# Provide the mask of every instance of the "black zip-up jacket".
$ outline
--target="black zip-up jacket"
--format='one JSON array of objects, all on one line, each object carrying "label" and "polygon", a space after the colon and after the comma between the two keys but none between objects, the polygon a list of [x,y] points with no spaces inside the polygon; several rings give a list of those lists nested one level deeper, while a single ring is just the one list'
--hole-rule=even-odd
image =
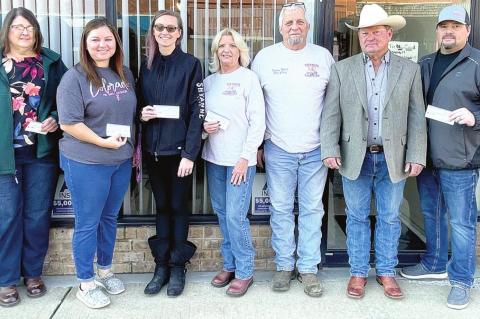
[{"label": "black zip-up jacket", "polygon": [[[462,169],[475,169],[480,168],[480,51],[467,44],[443,73],[433,96],[432,105],[446,109],[450,111],[463,107],[467,108],[475,116],[475,125],[471,127],[457,124],[450,125],[428,119],[428,138],[429,146],[427,158],[430,160],[426,163],[438,168],[457,170]],[[421,68],[424,95],[426,99],[430,84],[430,80],[437,52],[424,57],[419,61]]]},{"label": "black zip-up jacket", "polygon": [[180,107],[180,119],[169,119],[157,118],[142,123],[142,145],[144,150],[155,156],[175,155],[179,154],[183,158],[195,161],[201,149],[201,138],[204,115],[204,98],[202,68],[198,59],[189,54],[184,53],[178,45],[170,56],[155,55],[150,71],[146,66],[146,62],[142,63],[138,82],[139,114],[141,114],[141,109],[147,105],[171,105]]}]

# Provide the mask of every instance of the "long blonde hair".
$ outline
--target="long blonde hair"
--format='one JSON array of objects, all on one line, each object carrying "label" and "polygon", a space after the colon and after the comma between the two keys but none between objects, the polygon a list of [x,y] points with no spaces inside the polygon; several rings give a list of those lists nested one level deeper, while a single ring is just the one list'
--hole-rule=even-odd
[{"label": "long blonde hair", "polygon": [[220,64],[217,52],[218,50],[220,40],[224,36],[232,36],[234,42],[240,52],[239,60],[239,64],[244,67],[248,66],[250,62],[249,48],[239,33],[233,29],[229,28],[225,28],[217,33],[214,38],[212,44],[211,48],[212,58],[209,64],[209,70],[213,73],[218,72],[220,68]]}]

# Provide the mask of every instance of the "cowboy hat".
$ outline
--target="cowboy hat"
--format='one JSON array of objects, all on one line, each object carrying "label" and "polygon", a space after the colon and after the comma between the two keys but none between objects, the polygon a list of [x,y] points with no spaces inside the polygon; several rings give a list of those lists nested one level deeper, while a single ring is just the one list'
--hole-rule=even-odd
[{"label": "cowboy hat", "polygon": [[405,18],[399,15],[393,15],[389,16],[383,8],[376,4],[367,4],[363,6],[360,15],[360,19],[359,24],[357,27],[344,23],[347,27],[355,31],[361,28],[365,28],[375,26],[386,25],[391,27],[395,31],[399,30],[405,26],[406,22]]}]

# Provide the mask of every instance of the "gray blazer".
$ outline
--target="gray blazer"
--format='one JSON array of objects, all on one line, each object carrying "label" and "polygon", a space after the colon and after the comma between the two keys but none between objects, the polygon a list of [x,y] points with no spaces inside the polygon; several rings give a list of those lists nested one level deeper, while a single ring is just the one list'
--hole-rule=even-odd
[{"label": "gray blazer", "polygon": [[[321,125],[321,154],[322,160],[328,157],[341,157],[342,165],[339,171],[344,177],[353,180],[357,179],[360,173],[367,147],[368,118],[366,88],[363,58],[361,53],[333,65],[327,89],[325,104],[322,114]],[[391,54],[391,58],[387,81],[387,90],[383,106],[382,131],[383,146],[390,178],[394,183],[405,179],[408,175],[404,170],[405,163],[410,162],[425,165],[427,141],[424,100],[422,93],[420,66],[404,58]]]}]

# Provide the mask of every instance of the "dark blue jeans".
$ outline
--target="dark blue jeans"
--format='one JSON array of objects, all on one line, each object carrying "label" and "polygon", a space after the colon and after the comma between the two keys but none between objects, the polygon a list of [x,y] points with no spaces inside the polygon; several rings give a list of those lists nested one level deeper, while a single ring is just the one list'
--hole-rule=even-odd
[{"label": "dark blue jeans", "polygon": [[54,157],[38,159],[33,156],[27,156],[17,155],[15,158],[16,174],[0,174],[0,287],[18,284],[21,275],[25,278],[31,278],[41,276],[45,257],[48,249],[50,220],[54,194],[58,177],[58,164]]},{"label": "dark blue jeans", "polygon": [[113,165],[91,164],[85,164],[67,158],[61,154],[60,163],[65,175],[65,180],[72,197],[72,203],[75,214],[75,225],[72,246],[78,281],[91,281],[94,277],[93,265],[95,253],[97,257],[97,269],[107,269],[111,268],[117,228],[117,217],[129,184],[132,168],[132,160],[129,159],[120,164]]},{"label": "dark blue jeans", "polygon": [[[418,180],[425,221],[425,230],[427,241],[427,252],[421,263],[430,271],[444,271],[446,265],[450,284],[468,288],[472,287],[476,265],[476,243],[477,209],[475,192],[478,179],[478,170],[458,170],[436,169],[432,172],[427,172]],[[450,216],[451,234],[451,246],[452,256],[447,265],[448,249],[447,210]]]},{"label": "dark blue jeans", "polygon": [[424,225],[426,240],[426,251],[421,260],[422,265],[429,271],[435,273],[445,272],[448,260],[448,225],[447,212],[443,195],[440,191],[440,182],[438,172],[429,168],[424,168],[421,173],[417,178],[417,185],[419,193],[422,212],[424,219]]}]

